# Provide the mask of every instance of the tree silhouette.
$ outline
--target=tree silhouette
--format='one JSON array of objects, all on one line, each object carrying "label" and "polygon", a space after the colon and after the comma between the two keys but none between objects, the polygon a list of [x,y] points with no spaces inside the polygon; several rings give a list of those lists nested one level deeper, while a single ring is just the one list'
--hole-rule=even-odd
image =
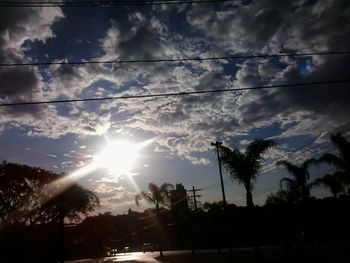
[{"label": "tree silhouette", "polygon": [[287,190],[281,189],[276,192],[277,193],[272,193],[268,195],[266,201],[265,200],[265,205],[282,205],[288,203],[292,203],[294,199],[294,198],[291,192]]},{"label": "tree silhouette", "polygon": [[54,179],[56,175],[53,173],[37,167],[31,167],[14,163],[8,163],[5,161],[0,164],[0,223],[5,224],[28,224],[35,223],[38,216],[38,212],[41,207],[41,203],[39,202],[40,196],[40,189]]},{"label": "tree silhouette", "polygon": [[224,205],[222,201],[218,201],[220,202],[215,202],[209,203],[211,202],[205,202],[203,205],[203,209],[207,211],[213,210],[215,211],[219,211],[224,209]]},{"label": "tree silhouette", "polygon": [[[59,227],[59,238],[60,250],[59,261],[64,262],[65,255],[64,254],[64,222],[66,218],[72,221],[78,222],[81,218],[81,215],[86,215],[90,212],[94,210],[95,207],[99,205],[99,200],[97,196],[92,192],[83,188],[79,185],[69,182],[69,180],[65,179],[62,184],[61,180],[56,180],[54,183],[56,184],[55,188],[59,189],[62,188],[64,189],[53,194],[49,194],[49,198],[41,207],[40,211],[42,211],[41,216],[41,221],[52,221],[58,223]],[[60,177],[63,178],[65,174],[61,174]]]},{"label": "tree silhouette", "polygon": [[339,193],[344,192],[345,190],[345,188],[343,180],[341,178],[342,175],[336,172],[332,174],[325,174],[323,177],[316,179],[315,184],[323,186],[325,188],[329,188],[331,193],[333,194],[334,198],[337,198]]},{"label": "tree silhouette", "polygon": [[315,185],[314,181],[310,182],[310,177],[308,169],[310,165],[316,163],[316,160],[312,159],[309,159],[305,161],[300,165],[293,164],[288,161],[279,161],[278,164],[285,166],[285,167],[289,173],[294,178],[282,178],[280,181],[281,187],[282,189],[284,184],[285,184],[289,193],[293,198],[295,202],[304,202],[310,198],[310,192],[311,188]]},{"label": "tree silhouette", "polygon": [[[339,154],[339,156],[331,153],[327,153],[322,156],[317,162],[324,162],[329,164],[335,167],[336,171],[333,175],[333,177],[337,177],[336,181],[339,181],[348,186],[350,185],[350,142],[347,141],[345,137],[344,137],[339,133],[331,135],[331,140],[332,144],[336,147]],[[325,179],[328,180],[335,180],[335,179]]]},{"label": "tree silhouette", "polygon": [[162,185],[158,186],[157,185],[153,183],[149,183],[148,187],[149,191],[149,192],[142,191],[138,194],[135,197],[135,201],[138,206],[141,199],[143,199],[150,203],[154,205],[156,209],[156,212],[159,213],[160,211],[160,207],[165,205],[166,206],[169,204],[170,200],[170,191],[173,187],[173,185],[168,183],[163,183]]},{"label": "tree silhouette", "polygon": [[[83,188],[79,185],[65,180],[64,184],[57,183],[56,188],[63,187],[65,188],[56,194],[50,197],[50,198],[42,207],[44,214],[43,218],[47,221],[58,221],[66,218],[72,221],[76,222],[80,221],[82,215],[86,215],[99,205],[99,200],[97,196],[92,192],[88,190]],[[60,177],[64,177],[63,173]]]},{"label": "tree silhouette", "polygon": [[8,163],[4,161],[0,166],[0,223],[10,225],[47,223],[52,222],[57,223],[59,227],[60,249],[60,260],[62,263],[64,259],[63,250],[63,242],[64,222],[65,218],[75,221],[79,220],[81,215],[86,215],[91,211],[99,204],[99,200],[93,193],[70,181],[64,177],[64,174],[59,175],[41,168],[13,163]]},{"label": "tree silhouette", "polygon": [[[158,223],[159,232],[161,232],[161,222],[160,207],[163,206],[168,206],[170,202],[170,190],[173,189],[173,185],[168,183],[163,183],[162,185],[158,186],[157,185],[153,183],[149,183],[148,187],[149,191],[149,192],[142,191],[138,194],[135,197],[135,201],[138,206],[141,199],[143,199],[152,204],[155,206]],[[159,243],[160,256],[163,256],[162,241],[161,243],[161,239]]]},{"label": "tree silhouette", "polygon": [[[0,223],[9,224],[33,224],[40,223],[57,222],[59,217],[63,215],[71,220],[77,221],[81,214],[86,214],[99,204],[99,200],[92,192],[85,189],[78,185],[67,180],[60,184],[60,180],[64,175],[59,175],[41,168],[13,163],[8,163],[4,161],[0,166]],[[59,191],[51,191],[47,189],[59,189]],[[47,185],[54,185],[54,187],[48,188]]]},{"label": "tree silhouette", "polygon": [[219,146],[220,155],[220,159],[223,164],[224,168],[234,180],[238,181],[238,183],[243,184],[246,190],[246,202],[248,207],[253,207],[254,205],[252,195],[253,186],[254,182],[259,174],[262,163],[264,160],[263,156],[266,151],[271,147],[275,145],[274,141],[270,140],[257,139],[253,141],[249,144],[244,152],[239,149],[235,147],[231,149],[225,146]]}]

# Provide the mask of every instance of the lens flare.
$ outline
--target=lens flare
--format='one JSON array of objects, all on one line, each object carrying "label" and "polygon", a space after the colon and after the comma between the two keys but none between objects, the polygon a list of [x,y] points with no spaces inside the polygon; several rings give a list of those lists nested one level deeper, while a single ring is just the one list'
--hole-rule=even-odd
[{"label": "lens flare", "polygon": [[[155,141],[155,137],[137,144],[133,144],[129,142],[121,140],[107,140],[107,145],[101,152],[94,156],[93,161],[85,166],[80,168],[69,174],[45,186],[42,192],[50,193],[50,198],[52,198],[66,189],[73,183],[74,183],[81,178],[101,168],[105,168],[115,175],[125,175],[128,177],[136,191],[139,192],[138,186],[133,179],[131,171],[135,168],[137,159],[139,155],[139,151],[143,148],[149,145]],[[44,203],[48,201],[47,197],[43,202]]]},{"label": "lens flare", "polygon": [[138,156],[139,146],[136,144],[132,144],[126,141],[108,141],[106,147],[98,154],[94,158],[94,162],[98,167],[105,168],[111,173],[117,175],[125,175],[129,174],[134,167],[135,162]]}]

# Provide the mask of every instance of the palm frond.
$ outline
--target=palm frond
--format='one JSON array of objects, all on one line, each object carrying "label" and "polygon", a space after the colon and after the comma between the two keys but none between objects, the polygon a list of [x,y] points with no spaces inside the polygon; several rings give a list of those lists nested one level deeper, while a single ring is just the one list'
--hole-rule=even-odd
[{"label": "palm frond", "polygon": [[224,168],[229,174],[232,178],[239,180],[240,180],[240,176],[238,176],[238,175],[243,168],[245,161],[244,155],[239,149],[235,148],[231,149],[225,146],[220,146],[219,150],[220,152],[220,159]]},{"label": "palm frond", "polygon": [[173,184],[168,183],[163,183],[160,187],[160,191],[166,193],[170,192],[168,191],[171,190],[175,187],[172,185]]},{"label": "palm frond", "polygon": [[247,191],[251,191],[253,187],[253,183],[259,174],[259,173],[263,159],[263,154],[271,147],[276,144],[271,140],[255,140],[249,144],[245,152],[242,152],[239,148],[235,147],[231,148],[224,146],[220,146],[219,150],[220,152],[220,158],[222,163],[225,170],[231,177],[233,179],[243,184]]},{"label": "palm frond", "polygon": [[286,183],[288,188],[294,187],[295,185],[295,181],[293,179],[285,177],[286,178],[282,178],[280,181],[280,188],[283,188],[283,184]]},{"label": "palm frond", "polygon": [[308,169],[310,165],[315,165],[319,162],[315,159],[313,158],[311,158],[306,160],[301,164],[301,168],[305,170],[307,170]]},{"label": "palm frond", "polygon": [[136,195],[135,198],[135,202],[138,206],[141,199],[144,199],[148,202],[154,204],[157,208],[161,204],[166,205],[169,201],[170,194],[169,190],[173,188],[173,184],[165,183],[160,186],[157,185],[153,183],[149,183],[148,187],[149,191],[150,192],[145,192],[143,191]]},{"label": "palm frond", "polygon": [[343,160],[350,160],[350,142],[347,141],[346,138],[339,133],[335,134],[334,133],[331,137],[331,142],[335,145],[339,152]]},{"label": "palm frond", "polygon": [[326,174],[322,177],[317,179],[315,183],[319,186],[323,186],[325,188],[329,188],[329,189],[334,196],[336,196],[340,193],[345,191],[345,187],[344,182],[342,178],[343,174],[338,172],[336,172],[332,174]]},{"label": "palm frond", "polygon": [[284,160],[280,161],[278,161],[277,164],[279,165],[283,165],[285,167],[289,174],[290,174],[294,177],[297,177],[300,172],[301,172],[301,168],[299,166],[295,165],[288,161]]},{"label": "palm frond", "polygon": [[162,204],[168,207],[170,206],[170,190],[171,190],[175,187],[172,184],[168,183],[163,183],[160,187],[161,199],[158,201]]},{"label": "palm frond", "polygon": [[325,153],[327,154],[322,155],[318,161],[319,162],[325,162],[338,168],[344,168],[344,163],[342,159],[335,155],[330,153]]},{"label": "palm frond", "polygon": [[148,187],[149,191],[153,193],[153,192],[157,192],[160,191],[159,185],[158,187],[157,185],[153,183],[149,183]]},{"label": "palm frond", "polygon": [[262,158],[263,158],[263,154],[270,148],[276,145],[274,141],[272,140],[271,140],[258,139],[253,141],[248,145],[245,153],[247,157],[254,160],[258,160]]},{"label": "palm frond", "polygon": [[155,201],[151,194],[143,191],[141,192],[135,196],[135,202],[138,207],[140,205],[140,201],[143,199],[150,203],[155,204]]}]

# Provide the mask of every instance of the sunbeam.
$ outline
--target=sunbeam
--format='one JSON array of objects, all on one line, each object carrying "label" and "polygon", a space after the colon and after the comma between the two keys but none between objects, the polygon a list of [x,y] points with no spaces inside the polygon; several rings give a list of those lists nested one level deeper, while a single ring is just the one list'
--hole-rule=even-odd
[{"label": "sunbeam", "polygon": [[[127,176],[136,192],[139,192],[139,188],[133,178],[131,172],[135,167],[136,161],[139,156],[139,151],[143,148],[149,145],[155,141],[155,138],[154,138],[135,144],[122,140],[111,140],[106,137],[107,143],[104,149],[93,157],[93,161],[85,166],[74,171],[47,185],[42,191],[49,194],[50,198],[55,197],[69,187],[73,183],[77,181],[81,178],[91,173],[100,168],[106,169],[114,175],[119,176],[123,175]],[[46,203],[48,200],[44,200]]]}]

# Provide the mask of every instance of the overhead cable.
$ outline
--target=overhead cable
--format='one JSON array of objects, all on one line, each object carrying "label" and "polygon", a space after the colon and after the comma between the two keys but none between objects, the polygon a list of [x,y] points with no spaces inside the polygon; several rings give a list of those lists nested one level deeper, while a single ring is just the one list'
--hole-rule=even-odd
[{"label": "overhead cable", "polygon": [[292,87],[309,86],[321,85],[338,84],[350,83],[350,79],[345,79],[343,80],[335,80],[325,81],[311,82],[288,84],[271,85],[263,86],[258,86],[247,88],[231,88],[225,89],[207,90],[195,91],[181,92],[161,93],[151,94],[129,95],[102,97],[88,98],[74,99],[56,100],[40,101],[18,102],[1,103],[0,107],[17,106],[32,105],[51,104],[82,102],[96,101],[117,100],[137,99],[146,98],[172,97],[183,96],[199,95],[217,93],[230,92],[267,89],[284,88]]},{"label": "overhead cable", "polygon": [[316,56],[335,55],[350,55],[350,51],[324,51],[322,52],[317,52],[295,53],[284,53],[274,54],[238,55],[219,56],[197,57],[170,58],[154,59],[140,59],[130,60],[126,59],[116,60],[106,60],[96,61],[92,60],[88,61],[63,61],[41,62],[35,62],[13,63],[0,63],[0,67],[6,67],[29,66],[39,66],[62,65],[74,65],[97,64],[118,64],[141,63],[151,63],[174,62],[204,61],[221,60],[253,59],[266,58],[296,57]]},{"label": "overhead cable", "polygon": [[[330,130],[324,134],[320,134],[316,139],[301,146],[289,152],[271,163],[264,166],[261,171],[264,174],[272,171],[279,167],[278,162],[281,161],[290,159],[290,156],[295,153],[315,143],[318,139],[323,138],[332,134],[339,131],[345,132],[349,130],[349,126],[350,122],[346,122],[346,123],[339,126],[331,130]],[[313,156],[328,150],[327,148],[325,149],[316,149],[316,151],[310,153],[312,157]],[[309,151],[315,148],[321,146],[317,144],[306,149]],[[293,158],[294,163],[295,162],[304,157],[303,155],[299,155],[297,158]]]},{"label": "overhead cable", "polygon": [[[317,139],[302,145],[290,151],[286,154],[273,161],[272,163],[266,165],[261,169],[262,175],[267,173],[270,172],[278,167],[278,162],[289,158],[291,155],[300,150],[315,143],[315,141],[321,138],[331,135],[331,134],[336,132],[341,131],[342,133],[349,130],[348,127],[350,125],[350,121],[335,128],[328,131],[325,134],[321,134],[316,138]],[[220,182],[216,182],[211,184],[200,187],[204,190],[208,190],[218,188],[220,187]],[[223,181],[226,186],[231,185],[233,182],[231,178],[229,178]],[[315,152],[311,153],[311,156],[313,156],[320,153],[320,151]],[[320,145],[315,145],[313,146],[308,148],[307,150],[309,150],[318,146]],[[327,149],[322,149],[321,153],[322,152],[327,151],[329,147],[325,148]],[[304,156],[299,156],[297,160],[302,157]]]},{"label": "overhead cable", "polygon": [[0,7],[109,7],[132,6],[141,6],[164,5],[172,5],[195,4],[211,4],[228,2],[232,2],[235,0],[162,0],[158,0],[142,1],[136,0],[130,1],[120,0],[116,1],[110,0],[89,1],[85,0],[86,1],[25,1],[0,1]]},{"label": "overhead cable", "polygon": [[169,97],[195,95],[228,92],[241,91],[266,89],[283,88],[289,87],[308,86],[320,85],[335,84],[350,83],[350,79],[346,79],[344,80],[333,80],[329,81],[309,82],[304,83],[284,84],[276,85],[258,86],[247,88],[234,88],[224,89],[208,90],[196,91],[180,92],[164,93],[150,94],[130,95],[118,96],[104,97],[88,98],[76,99],[58,100],[42,101],[22,102],[18,102],[4,103],[0,104],[0,106],[18,106],[29,105],[48,104],[69,103],[80,102],[97,101],[112,100],[135,99],[146,98]]}]

